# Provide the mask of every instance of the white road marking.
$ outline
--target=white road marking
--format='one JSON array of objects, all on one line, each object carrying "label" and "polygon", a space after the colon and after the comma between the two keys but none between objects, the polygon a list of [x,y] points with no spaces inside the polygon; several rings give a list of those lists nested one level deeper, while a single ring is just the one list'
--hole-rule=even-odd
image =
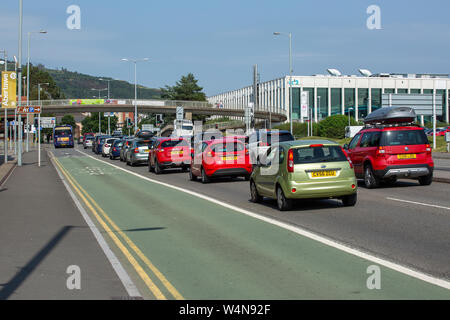
[{"label": "white road marking", "polygon": [[437,205],[429,204],[418,202],[406,200],[394,198],[388,197],[386,199],[394,201],[396,201],[408,203],[414,204],[431,207],[442,209],[450,210],[450,207],[448,207]]},{"label": "white road marking", "polygon": [[162,185],[197,197],[246,215],[282,228],[342,251],[383,266],[393,270],[423,281],[450,290],[450,282],[421,272],[375,256],[357,249],[352,248],[345,244],[340,243],[334,240],[329,239],[298,227],[285,223],[276,220],[227,203],[199,193],[149,178],[100,159],[94,157],[77,149],[77,151],[93,159],[104,163],[123,171],[150,182]]},{"label": "white road marking", "polygon": [[89,227],[93,234],[119,278],[127,292],[130,297],[137,298],[143,298],[136,286],[131,279],[120,262],[117,257],[112,251],[107,243],[96,226],[91,219],[68,184],[65,178],[62,174],[57,166],[53,162],[53,153],[49,150],[49,156],[53,165],[65,187],[70,195],[85,221]]}]

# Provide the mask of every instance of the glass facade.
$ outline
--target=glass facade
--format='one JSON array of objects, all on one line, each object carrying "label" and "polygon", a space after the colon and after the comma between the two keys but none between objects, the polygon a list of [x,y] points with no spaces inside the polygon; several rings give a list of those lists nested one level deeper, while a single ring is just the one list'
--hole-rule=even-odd
[{"label": "glass facade", "polygon": [[345,88],[344,91],[345,110],[345,114],[348,115],[349,110],[347,109],[352,108],[354,109],[350,112],[353,114],[354,114],[355,106],[355,89],[353,88]]},{"label": "glass facade", "polygon": [[423,92],[423,94],[433,94],[433,89],[424,89]]},{"label": "glass facade", "polygon": [[[319,122],[320,120],[326,118],[328,115],[328,88],[319,88],[317,89],[317,93],[318,99],[320,96],[320,105],[318,105],[318,111],[317,109],[318,118]],[[319,103],[319,99],[317,102]]]},{"label": "glass facade", "polygon": [[436,90],[436,100],[438,99],[442,99],[442,103],[443,109],[442,116],[437,116],[437,119],[440,121],[445,122],[446,109],[445,98],[445,90],[441,90],[440,89]]},{"label": "glass facade", "polygon": [[358,88],[358,118],[364,118],[367,116],[368,112],[369,92],[369,90],[367,89],[362,88]]},{"label": "glass facade", "polygon": [[342,90],[339,88],[331,88],[331,115],[341,114],[342,100]]},{"label": "glass facade", "polygon": [[371,91],[371,97],[372,107],[372,111],[374,111],[382,107],[382,89],[378,89],[372,88]]},{"label": "glass facade", "polygon": [[385,88],[384,91],[384,93],[389,94],[390,93],[394,94],[395,93],[395,89],[391,88]]},{"label": "glass facade", "polygon": [[410,94],[420,94],[421,92],[421,90],[419,89],[410,89]]},{"label": "glass facade", "polygon": [[292,105],[292,116],[293,120],[297,120],[300,119],[300,99],[301,97],[300,92],[300,88],[292,88],[292,100],[293,98]]},{"label": "glass facade", "polygon": [[407,94],[408,93],[408,89],[397,89],[397,93],[400,94]]}]

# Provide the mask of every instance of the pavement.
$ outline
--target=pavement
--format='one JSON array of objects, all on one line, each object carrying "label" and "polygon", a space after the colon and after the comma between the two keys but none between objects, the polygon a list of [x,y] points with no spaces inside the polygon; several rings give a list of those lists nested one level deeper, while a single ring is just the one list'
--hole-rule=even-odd
[{"label": "pavement", "polygon": [[[0,189],[0,203],[3,208],[0,212],[0,280],[0,299],[123,299],[129,298],[125,288],[69,194],[46,154],[42,152],[42,166],[37,168],[37,155],[35,151],[24,154],[22,167],[16,167],[11,175]],[[67,286],[72,271],[71,266],[79,267],[81,289],[71,289]],[[0,169],[4,174],[4,165]]]}]

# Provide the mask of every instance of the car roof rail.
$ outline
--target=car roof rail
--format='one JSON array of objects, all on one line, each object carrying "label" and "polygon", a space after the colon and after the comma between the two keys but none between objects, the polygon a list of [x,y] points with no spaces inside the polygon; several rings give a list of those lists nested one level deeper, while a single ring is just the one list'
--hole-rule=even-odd
[{"label": "car roof rail", "polygon": [[422,128],[422,126],[416,123],[406,122],[402,123],[388,123],[390,124],[382,123],[377,123],[365,124],[363,128],[364,129],[368,129],[375,128],[382,129],[387,128],[394,127],[411,126],[418,127]]}]

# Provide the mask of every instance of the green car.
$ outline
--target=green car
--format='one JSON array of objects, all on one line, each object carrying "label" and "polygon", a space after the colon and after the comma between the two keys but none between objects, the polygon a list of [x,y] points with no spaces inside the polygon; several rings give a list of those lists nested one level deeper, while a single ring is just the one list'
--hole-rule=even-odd
[{"label": "green car", "polygon": [[298,141],[281,142],[276,146],[272,146],[259,160],[250,178],[251,200],[256,203],[260,202],[266,197],[276,199],[279,210],[291,210],[294,199],[322,199],[337,198],[342,200],[344,206],[354,206],[357,201],[357,182],[352,163],[340,145],[334,142],[325,140],[296,140]]}]

